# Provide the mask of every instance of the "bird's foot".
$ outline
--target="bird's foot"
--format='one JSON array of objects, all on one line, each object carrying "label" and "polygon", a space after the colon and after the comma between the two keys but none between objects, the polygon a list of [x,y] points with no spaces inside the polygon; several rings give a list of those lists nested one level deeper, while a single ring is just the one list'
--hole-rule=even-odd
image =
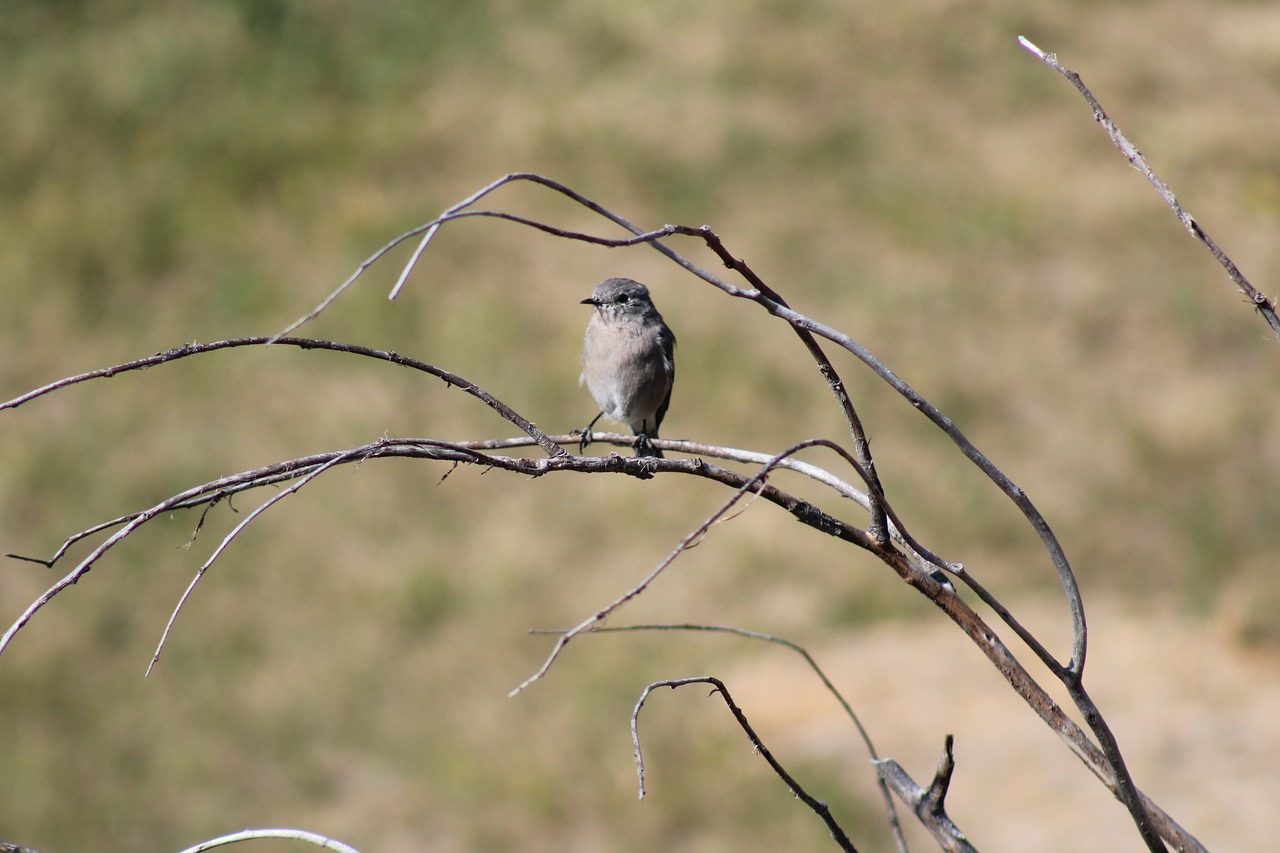
[{"label": "bird's foot", "polygon": [[641,457],[665,458],[661,450],[653,446],[650,437],[642,433],[636,435],[634,445],[636,456]]},{"label": "bird's foot", "polygon": [[589,427],[584,429],[574,429],[570,431],[569,435],[579,437],[578,445],[579,455],[584,454],[587,447],[592,441],[592,434]]}]

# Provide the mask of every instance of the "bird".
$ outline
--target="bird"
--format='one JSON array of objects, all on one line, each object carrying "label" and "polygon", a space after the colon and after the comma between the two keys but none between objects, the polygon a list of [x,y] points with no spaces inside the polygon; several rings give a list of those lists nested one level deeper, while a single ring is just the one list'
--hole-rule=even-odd
[{"label": "bird", "polygon": [[676,338],[654,305],[647,287],[631,278],[608,278],[596,287],[591,296],[580,302],[595,308],[586,329],[580,385],[585,385],[601,410],[581,434],[580,451],[584,450],[596,421],[603,417],[627,426],[636,437],[636,456],[663,458],[661,450],[651,445],[650,440],[655,439],[669,406],[674,378],[674,352]]}]

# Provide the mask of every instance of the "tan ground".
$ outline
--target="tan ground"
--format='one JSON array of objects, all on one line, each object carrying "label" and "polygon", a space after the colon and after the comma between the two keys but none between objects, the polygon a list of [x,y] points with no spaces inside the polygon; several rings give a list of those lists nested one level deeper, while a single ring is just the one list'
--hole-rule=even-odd
[{"label": "tan ground", "polygon": [[[1055,736],[1002,684],[981,656],[965,646],[955,630],[941,621],[914,629],[909,639],[894,625],[852,634],[839,644],[811,651],[862,718],[882,756],[898,759],[921,785],[931,780],[946,732],[955,733],[957,766],[949,799],[949,814],[982,851],[1080,851],[1142,848],[1125,811],[1065,748],[1054,749]],[[1198,623],[1164,614],[1097,606],[1090,608],[1092,650],[1085,681],[1116,733],[1138,785],[1213,851],[1273,851],[1280,795],[1280,777],[1273,758],[1280,753],[1280,663],[1274,657],[1247,653]],[[850,724],[820,684],[793,661],[778,655],[728,680],[735,697],[782,762],[800,752],[850,755],[851,774],[864,772]],[[917,849],[932,849],[927,839],[914,842]]]}]

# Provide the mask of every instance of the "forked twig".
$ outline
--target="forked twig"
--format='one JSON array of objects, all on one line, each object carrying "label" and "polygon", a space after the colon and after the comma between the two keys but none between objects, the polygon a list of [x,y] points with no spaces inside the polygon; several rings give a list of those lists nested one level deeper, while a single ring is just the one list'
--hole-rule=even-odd
[{"label": "forked twig", "polygon": [[895,760],[876,761],[876,769],[881,780],[888,784],[930,832],[943,850],[949,853],[978,853],[964,834],[954,823],[945,811],[945,799],[954,769],[953,737],[950,733],[945,737],[944,749],[934,778],[928,788],[921,788]]},{"label": "forked twig", "polygon": [[806,447],[812,446],[814,442],[801,442],[778,455],[753,476],[736,489],[733,495],[684,537],[667,556],[638,583],[613,601],[559,636],[553,648],[539,669],[509,692],[508,696],[515,696],[545,675],[567,645],[577,636],[597,625],[618,609],[644,592],[671,563],[706,535],[707,531],[747,494],[764,486],[767,475],[780,461]]},{"label": "forked twig", "polygon": [[268,509],[286,497],[295,493],[307,484],[334,466],[361,457],[357,452],[336,455],[329,461],[317,466],[287,489],[280,491],[258,506],[236,525],[222,540],[205,563],[200,566],[195,575],[175,606],[164,628],[156,649],[146,670],[145,677],[149,677],[159,659],[160,655],[181,610],[206,572],[232,542],[247,526]]}]

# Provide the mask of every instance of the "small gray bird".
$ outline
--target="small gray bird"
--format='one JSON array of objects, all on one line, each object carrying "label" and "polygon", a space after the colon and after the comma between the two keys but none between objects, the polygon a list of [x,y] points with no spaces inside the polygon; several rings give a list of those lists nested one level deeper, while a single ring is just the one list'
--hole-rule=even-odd
[{"label": "small gray bird", "polygon": [[601,416],[625,425],[638,437],[635,446],[637,456],[663,457],[661,450],[650,445],[649,440],[658,437],[658,431],[669,405],[673,383],[675,337],[653,304],[646,286],[628,278],[610,278],[596,287],[591,297],[581,301],[596,308],[586,329],[580,385],[584,383],[602,410],[583,432],[583,450],[594,425]]}]

